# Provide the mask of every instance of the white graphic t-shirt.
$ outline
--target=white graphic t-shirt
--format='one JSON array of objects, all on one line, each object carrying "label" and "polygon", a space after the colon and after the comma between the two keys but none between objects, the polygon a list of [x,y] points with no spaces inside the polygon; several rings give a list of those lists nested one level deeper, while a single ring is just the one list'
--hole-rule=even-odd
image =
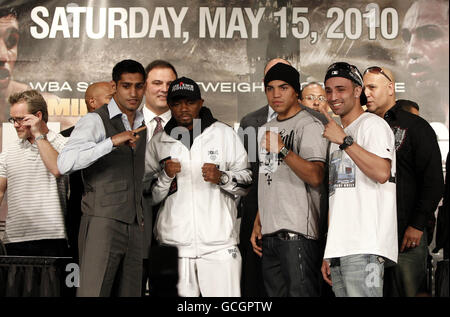
[{"label": "white graphic t-shirt", "polygon": [[396,190],[395,177],[396,169],[394,136],[389,126],[382,118],[370,113],[364,113],[344,129],[347,135],[352,136],[355,142],[366,150],[380,157],[391,160],[391,179],[383,184],[377,183],[364,174],[355,164],[345,151],[340,150],[337,144],[332,143],[330,148],[329,173],[329,224],[326,248],[324,258],[331,258],[359,254],[372,254],[382,256],[396,262],[398,254],[396,206]]}]

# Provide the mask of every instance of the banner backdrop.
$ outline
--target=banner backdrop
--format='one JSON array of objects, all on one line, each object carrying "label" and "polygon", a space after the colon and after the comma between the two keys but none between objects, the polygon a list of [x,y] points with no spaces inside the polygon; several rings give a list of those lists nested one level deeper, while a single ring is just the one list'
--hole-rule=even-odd
[{"label": "banner backdrop", "polygon": [[[86,111],[84,92],[91,82],[111,80],[112,67],[122,59],[135,59],[145,66],[155,59],[165,59],[175,66],[179,75],[190,77],[199,83],[206,106],[210,107],[215,117],[231,125],[235,124],[246,114],[266,104],[262,80],[264,64],[271,58],[281,57],[289,60],[301,72],[301,82],[317,81],[322,82],[327,68],[332,62],[345,61],[355,65],[363,72],[367,67],[376,65],[390,68],[395,74],[397,98],[415,100],[420,106],[420,115],[432,124],[439,137],[444,160],[448,151],[449,59],[449,20],[448,1],[436,0],[407,1],[403,0],[355,1],[323,0],[264,0],[230,1],[223,0],[165,1],[140,0],[128,1],[101,0],[73,1],[49,1],[0,0],[0,120],[5,123],[9,116],[8,96],[14,92],[31,87],[45,93],[49,108],[50,121],[56,122],[56,128],[64,129],[74,124]],[[16,134],[11,124],[4,123],[1,141],[6,144]]]}]

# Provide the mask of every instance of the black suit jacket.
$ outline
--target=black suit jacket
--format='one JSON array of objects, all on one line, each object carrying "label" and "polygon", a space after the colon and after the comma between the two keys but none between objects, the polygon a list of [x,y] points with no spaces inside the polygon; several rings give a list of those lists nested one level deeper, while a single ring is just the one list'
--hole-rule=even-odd
[{"label": "black suit jacket", "polygon": [[[249,135],[244,135],[244,145],[248,153],[251,166],[253,182],[248,195],[241,198],[238,208],[238,212],[241,216],[240,239],[240,248],[242,256],[242,268],[241,291],[243,297],[263,297],[267,296],[264,288],[260,258],[254,252],[250,240],[254,222],[258,209],[258,178],[259,164],[258,162],[257,129],[266,123],[268,118],[269,106],[267,105],[259,109],[244,116],[240,123],[240,128],[245,129],[251,127],[255,128],[255,133],[251,136],[255,139],[249,140]],[[255,142],[253,146],[249,146],[249,142]]]},{"label": "black suit jacket", "polygon": [[[81,175],[81,171],[76,171],[71,173],[69,177],[69,197],[67,201],[67,213],[65,218],[66,230],[68,238],[68,242],[70,247],[70,253],[76,262],[78,261],[78,236],[80,224],[81,216],[81,201],[84,188]],[[74,126],[60,132],[64,137],[69,137],[74,129]]]},{"label": "black suit jacket", "polygon": [[[241,216],[240,242],[245,244],[249,243],[253,227],[254,220],[258,209],[258,190],[257,186],[258,182],[258,167],[259,163],[257,162],[258,154],[258,148],[256,145],[256,153],[249,153],[249,142],[255,142],[257,146],[257,139],[249,140],[247,135],[244,139],[244,145],[249,155],[249,159],[256,158],[256,160],[251,160],[251,166],[253,182],[248,195],[241,198],[239,212]],[[269,106],[267,105],[255,111],[250,113],[243,117],[240,123],[240,127],[245,130],[246,128],[251,127],[256,128],[256,138],[257,136],[257,129],[267,122]]]}]

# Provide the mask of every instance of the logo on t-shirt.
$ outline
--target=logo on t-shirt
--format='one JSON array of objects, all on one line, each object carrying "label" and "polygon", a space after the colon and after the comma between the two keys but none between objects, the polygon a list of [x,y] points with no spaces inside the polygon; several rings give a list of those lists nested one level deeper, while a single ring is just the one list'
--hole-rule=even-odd
[{"label": "logo on t-shirt", "polygon": [[333,152],[331,156],[330,162],[329,185],[329,194],[330,196],[334,194],[336,188],[351,188],[355,187],[355,163],[346,155],[344,155],[344,151],[338,150]]},{"label": "logo on t-shirt", "polygon": [[[266,180],[268,186],[270,186],[273,180],[271,174],[275,173],[278,167],[283,164],[283,159],[277,155],[279,153],[269,153],[265,151],[265,149],[260,148],[260,165],[259,172],[265,176]],[[288,133],[286,129],[282,129],[279,133],[281,137],[283,143],[288,150],[293,150],[294,146],[294,142],[295,134],[294,130],[292,130]]]},{"label": "logo on t-shirt", "polygon": [[406,139],[407,129],[403,129],[399,127],[392,127],[392,130],[394,134],[395,138],[395,148],[397,152],[401,147]]},{"label": "logo on t-shirt", "polygon": [[289,134],[288,135],[285,129],[282,129],[280,132],[281,137],[283,142],[288,150],[293,150],[294,140],[295,135],[294,130],[291,130]]},{"label": "logo on t-shirt", "polygon": [[231,248],[227,250],[230,255],[235,259],[237,258],[238,249],[235,247],[233,248]]},{"label": "logo on t-shirt", "polygon": [[264,149],[264,153],[260,153],[259,173],[264,175],[266,179],[267,184],[270,186],[271,183],[273,179],[272,180],[271,174],[274,173],[280,164],[280,159],[279,159],[277,154],[273,153],[267,153]]},{"label": "logo on t-shirt", "polygon": [[208,154],[209,158],[211,161],[215,161],[218,158],[219,154],[219,150],[217,149],[210,149],[209,151],[208,149]]}]

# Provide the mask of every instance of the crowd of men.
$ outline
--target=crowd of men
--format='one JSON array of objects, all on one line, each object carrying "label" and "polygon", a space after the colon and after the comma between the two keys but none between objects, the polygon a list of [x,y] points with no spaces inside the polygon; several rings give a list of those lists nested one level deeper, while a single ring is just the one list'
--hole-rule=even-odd
[{"label": "crowd of men", "polygon": [[77,296],[142,296],[159,282],[152,280],[152,262],[162,262],[162,268],[172,261],[152,249],[167,248],[175,249],[177,295],[182,296],[271,296],[322,296],[329,283],[335,296],[416,296],[426,276],[430,224],[444,191],[441,154],[434,131],[424,119],[407,111],[395,98],[395,76],[387,67],[368,67],[363,74],[353,65],[343,62],[332,63],[325,72],[323,84],[315,82],[300,86],[300,73],[285,60],[275,59],[268,62],[264,72],[264,83],[267,105],[243,118],[238,132],[216,119],[202,98],[200,88],[193,79],[178,76],[174,66],[163,60],[152,61],[146,68],[134,60],[124,60],[114,65],[111,82],[94,83],[86,91],[86,104],[89,111],[74,127],[59,133],[49,130],[47,106],[41,94],[31,89],[10,95],[10,122],[14,124],[19,140],[0,154],[0,202],[8,189],[8,213],[3,241],[8,255],[35,256],[71,256],[80,264],[80,285]]}]

